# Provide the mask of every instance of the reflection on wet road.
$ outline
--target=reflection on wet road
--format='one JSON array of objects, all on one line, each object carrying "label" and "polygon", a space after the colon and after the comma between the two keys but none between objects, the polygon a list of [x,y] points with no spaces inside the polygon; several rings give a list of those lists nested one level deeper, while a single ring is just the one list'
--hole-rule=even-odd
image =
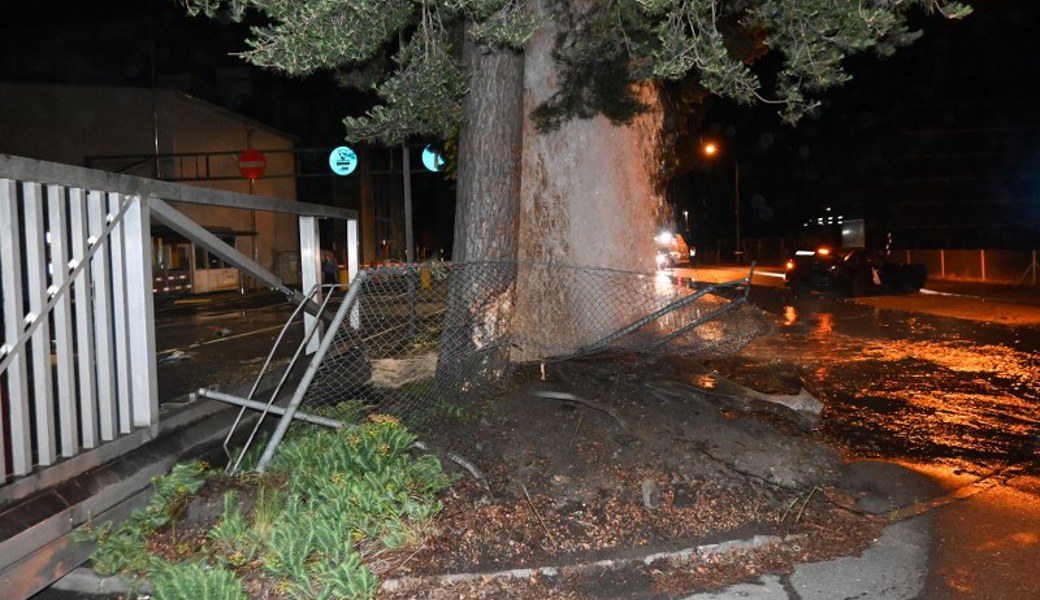
[{"label": "reflection on wet road", "polygon": [[760,295],[755,302],[778,317],[779,333],[758,340],[745,350],[745,356],[754,361],[784,361],[799,365],[801,379],[827,406],[824,434],[863,456],[906,457],[961,466],[996,467],[1035,460],[1040,443],[1040,331],[880,310],[842,300],[813,298],[794,301],[782,294]]},{"label": "reflection on wet road", "polygon": [[[207,303],[199,302],[169,307],[156,312],[156,327],[159,394],[161,402],[178,400],[202,387],[210,387],[226,391],[240,385],[251,384],[260,372],[263,362],[294,307],[278,295],[255,295],[253,296],[221,298]],[[292,327],[276,358],[276,365],[286,361],[301,339],[301,327]]]}]

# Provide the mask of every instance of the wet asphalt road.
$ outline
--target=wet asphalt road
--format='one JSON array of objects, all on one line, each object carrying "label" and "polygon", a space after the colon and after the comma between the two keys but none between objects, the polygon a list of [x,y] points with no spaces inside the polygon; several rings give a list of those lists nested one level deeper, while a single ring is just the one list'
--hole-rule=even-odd
[{"label": "wet asphalt road", "polygon": [[[1031,600],[1040,597],[1036,563],[1040,555],[1040,362],[1040,327],[1003,325],[876,308],[860,302],[833,298],[795,298],[782,289],[754,288],[752,302],[778,317],[778,334],[755,340],[742,355],[754,364],[796,364],[800,378],[825,404],[822,433],[848,450],[850,459],[871,458],[894,462],[925,478],[915,487],[919,499],[903,510],[918,517],[906,522],[927,532],[927,564],[907,577],[921,581],[907,593],[876,587],[864,597],[904,598],[908,600]],[[840,589],[814,581],[823,591]]]},{"label": "wet asphalt road", "polygon": [[744,353],[751,360],[792,362],[798,365],[802,381],[827,405],[824,433],[859,455],[945,464],[980,473],[1003,467],[1033,463],[1040,448],[1040,328],[1007,326],[881,309],[838,298],[795,298],[784,291],[755,288],[753,302],[778,317],[779,333],[754,342]]},{"label": "wet asphalt road", "polygon": [[[292,315],[294,306],[277,293],[254,293],[243,296],[235,294],[189,298],[159,306],[156,313],[157,366],[160,402],[183,400],[186,395],[206,386],[226,392],[238,386],[253,384],[285,323]],[[289,328],[273,359],[275,363],[288,360],[300,342],[302,327],[294,326]]]}]

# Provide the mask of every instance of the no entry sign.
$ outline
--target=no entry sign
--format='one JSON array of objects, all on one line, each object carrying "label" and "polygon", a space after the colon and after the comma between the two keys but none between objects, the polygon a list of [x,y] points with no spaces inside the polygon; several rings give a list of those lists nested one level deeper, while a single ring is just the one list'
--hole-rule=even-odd
[{"label": "no entry sign", "polygon": [[238,168],[243,177],[254,180],[260,178],[264,173],[266,166],[266,158],[261,151],[253,149],[247,149],[240,153],[238,160]]}]

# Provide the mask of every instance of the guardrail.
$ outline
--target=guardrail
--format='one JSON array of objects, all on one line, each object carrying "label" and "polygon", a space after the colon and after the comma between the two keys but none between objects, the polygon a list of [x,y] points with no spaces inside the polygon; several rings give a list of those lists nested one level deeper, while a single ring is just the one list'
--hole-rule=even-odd
[{"label": "guardrail", "polygon": [[[161,221],[259,281],[301,303],[300,292],[286,287],[281,280],[177,211],[168,201],[294,214],[299,219],[304,285],[314,285],[320,278],[317,217],[346,218],[351,267],[356,271],[357,221],[355,211],[189,186],[0,154],[0,305],[2,312],[0,374],[0,501],[9,501],[32,492],[39,484],[20,484],[18,492],[11,490],[11,482],[145,427],[155,429],[158,419],[152,280],[151,220]],[[310,329],[317,325],[312,315],[305,324]]]}]

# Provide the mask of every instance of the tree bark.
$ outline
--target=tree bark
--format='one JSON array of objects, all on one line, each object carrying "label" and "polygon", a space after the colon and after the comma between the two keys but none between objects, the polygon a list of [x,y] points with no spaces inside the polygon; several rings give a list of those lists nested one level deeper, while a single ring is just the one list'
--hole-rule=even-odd
[{"label": "tree bark", "polygon": [[517,256],[517,236],[521,174],[521,150],[523,146],[523,54],[507,49],[492,49],[474,44],[467,35],[464,50],[464,58],[470,75],[469,91],[464,100],[462,113],[467,116],[460,132],[456,216],[452,259],[456,262],[483,260],[515,260]]},{"label": "tree bark", "polygon": [[466,383],[489,375],[506,354],[498,345],[507,335],[512,310],[517,256],[521,151],[523,144],[523,54],[508,49],[477,46],[470,40],[467,32],[463,55],[470,75],[469,91],[464,100],[463,109],[466,119],[460,132],[455,232],[452,259],[455,264],[449,291],[437,367],[437,378],[442,385],[461,390],[470,387]]},{"label": "tree bark", "polygon": [[[543,262],[649,273],[655,269],[654,236],[664,204],[652,183],[657,166],[657,143],[662,112],[656,108],[625,126],[616,126],[604,117],[569,120],[554,132],[538,133],[530,117],[531,111],[557,91],[557,67],[552,55],[556,31],[547,3],[535,1],[531,3],[538,12],[543,25],[525,49],[525,120],[518,258],[522,261],[517,283],[514,325],[527,347],[516,356],[527,359],[571,352],[638,317],[641,307],[627,303],[610,288],[611,275],[602,271],[547,268],[530,264]],[[644,89],[644,101],[659,107],[651,88]],[[613,281],[630,287],[638,281],[630,277]]]}]

